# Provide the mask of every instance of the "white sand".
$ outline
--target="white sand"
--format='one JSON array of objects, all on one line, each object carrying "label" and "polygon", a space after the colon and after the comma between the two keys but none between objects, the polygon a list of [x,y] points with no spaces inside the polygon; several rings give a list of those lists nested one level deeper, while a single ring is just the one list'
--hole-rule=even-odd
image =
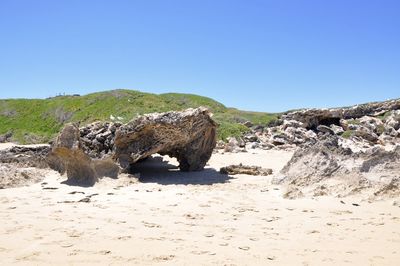
[{"label": "white sand", "polygon": [[11,143],[0,143],[0,150],[7,149],[12,147],[16,145],[17,144]]},{"label": "white sand", "polygon": [[[362,202],[356,199],[344,199],[345,204],[340,203],[340,199],[325,197],[314,199],[287,200],[282,198],[280,187],[270,185],[271,177],[237,176],[230,179],[217,173],[214,169],[234,163],[243,163],[273,168],[276,173],[290,157],[292,153],[276,151],[257,151],[256,153],[214,154],[206,171],[193,173],[181,173],[168,164],[154,158],[137,168],[141,171],[141,182],[123,186],[124,180],[103,179],[92,188],[76,187],[60,184],[65,178],[55,174],[46,177],[45,184],[37,184],[25,187],[0,190],[0,261],[3,266],[14,263],[25,265],[60,264],[143,265],[161,264],[166,265],[389,265],[400,265],[400,208],[392,205],[393,200],[372,203]],[[75,202],[95,193],[90,202]],[[352,206],[357,202],[361,206]]]}]

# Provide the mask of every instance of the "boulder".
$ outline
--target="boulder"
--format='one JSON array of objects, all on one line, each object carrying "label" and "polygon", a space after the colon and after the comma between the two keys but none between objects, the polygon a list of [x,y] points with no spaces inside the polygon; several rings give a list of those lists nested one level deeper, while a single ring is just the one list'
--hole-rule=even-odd
[{"label": "boulder", "polygon": [[337,135],[342,135],[340,134],[344,133],[344,129],[340,126],[335,125],[331,125],[330,128],[333,132],[333,133]]},{"label": "boulder", "polygon": [[179,164],[179,168],[183,171],[193,171],[202,170],[209,159],[216,144],[216,128],[217,124],[211,119],[209,111],[205,108],[202,107],[194,109],[189,109],[179,112],[156,113],[142,116],[124,125],[122,125],[116,130],[114,144],[115,151],[112,157],[118,161],[123,168],[127,168],[139,160],[144,159],[155,153],[166,155],[177,158]]},{"label": "boulder", "polygon": [[245,150],[242,144],[245,143],[241,141],[234,137],[230,137],[227,139],[227,143],[225,144],[224,151],[227,152],[237,153],[240,152],[244,152]]},{"label": "boulder", "polygon": [[258,166],[249,166],[241,164],[237,165],[230,165],[226,167],[222,167],[220,170],[220,173],[223,174],[231,175],[242,174],[260,176],[265,176],[270,175],[273,173],[272,169],[268,169],[262,168]]},{"label": "boulder", "polygon": [[361,126],[354,131],[354,135],[373,143],[377,142],[379,138],[377,134],[376,134],[371,130],[368,128]]},{"label": "boulder", "polygon": [[373,117],[368,116],[365,116],[357,120],[361,123],[360,124],[376,134],[380,135],[381,134],[384,132],[385,128],[384,123],[380,119]]},{"label": "boulder", "polygon": [[245,143],[250,142],[259,142],[259,140],[256,134],[250,133],[248,133],[244,135],[243,138],[243,139]]},{"label": "boulder", "polygon": [[303,123],[295,120],[284,120],[283,123],[282,127],[284,130],[289,127],[295,127],[293,128],[303,127],[304,125]]},{"label": "boulder", "polygon": [[385,124],[395,129],[395,130],[399,130],[400,128],[400,110],[396,110],[396,111],[391,112],[387,118],[385,120]]},{"label": "boulder", "polygon": [[80,139],[80,131],[77,124],[71,123],[70,124],[66,124],[62,130],[56,138],[56,139],[53,144],[53,148],[64,147],[64,148],[73,149],[78,149],[82,147]]},{"label": "boulder", "polygon": [[271,143],[276,146],[287,144],[288,142],[285,135],[281,134],[277,134],[279,135],[273,135],[271,138]]}]

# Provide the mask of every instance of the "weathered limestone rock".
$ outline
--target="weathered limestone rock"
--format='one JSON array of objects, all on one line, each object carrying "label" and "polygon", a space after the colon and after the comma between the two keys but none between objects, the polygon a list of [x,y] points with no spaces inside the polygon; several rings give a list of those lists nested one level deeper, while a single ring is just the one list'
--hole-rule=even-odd
[{"label": "weathered limestone rock", "polygon": [[364,191],[372,198],[378,197],[398,197],[400,194],[400,187],[398,171],[400,164],[400,145],[395,145],[390,149],[387,147],[373,146],[364,150],[354,151],[342,143],[343,139],[336,135],[324,134],[316,143],[304,145],[295,152],[292,158],[280,172],[281,175],[274,178],[273,182],[286,185],[287,190],[287,194],[303,192],[299,194],[317,196],[330,194],[340,196],[345,196]]},{"label": "weathered limestone rock", "polygon": [[351,119],[360,118],[364,116],[376,116],[381,115],[389,111],[398,110],[400,109],[400,99],[389,101],[363,104],[345,108],[323,109],[309,109],[293,112],[287,114],[282,116],[282,119],[287,121],[292,120],[298,121],[303,123],[306,128],[311,129],[315,128],[320,125],[324,125],[328,126],[332,124],[339,125],[341,119]]},{"label": "weathered limestone rock", "polygon": [[[319,141],[323,135],[327,134],[339,136],[339,138],[349,140],[360,149],[364,149],[376,145],[394,145],[400,142],[400,99],[382,102],[362,104],[351,107],[347,107],[330,109],[308,109],[286,113],[272,123],[270,123],[259,132],[255,131],[253,126],[247,134],[248,135],[257,134],[257,138],[259,143],[258,147],[266,149],[287,149],[291,147],[298,147],[308,143],[315,143]],[[245,137],[246,147],[252,147],[254,141]]]},{"label": "weathered limestone rock", "polygon": [[84,152],[81,137],[80,131],[76,124],[67,124],[58,136],[53,144],[52,150],[47,157],[47,162],[51,168],[58,171],[62,174],[67,173],[68,182],[72,184],[87,185],[93,185],[100,177],[107,176],[114,178],[117,177],[119,170],[118,166],[110,159],[93,159]]},{"label": "weathered limestone rock", "polygon": [[233,153],[246,152],[245,143],[242,139],[234,137],[230,137],[227,139],[227,143],[225,143],[224,148],[224,152],[231,152]]},{"label": "weathered limestone rock", "polygon": [[58,171],[62,174],[67,173],[68,182],[71,184],[86,185],[90,186],[94,184],[98,179],[98,178],[93,167],[91,158],[87,155],[80,149],[71,149],[64,147],[55,147],[49,155],[48,159],[50,168]]},{"label": "weathered limestone rock", "polygon": [[107,122],[95,122],[80,128],[80,133],[82,148],[86,154],[87,154],[92,158],[100,159],[110,157],[112,154],[114,146],[115,132],[122,124],[117,122],[113,123]]},{"label": "weathered limestone rock", "polygon": [[260,176],[264,176],[271,175],[273,171],[271,170],[273,169],[268,169],[262,168],[258,166],[249,166],[240,164],[238,165],[230,165],[226,167],[223,167],[220,169],[220,173],[223,174],[231,175],[242,174]]},{"label": "weathered limestone rock", "polygon": [[92,185],[100,178],[104,176],[116,178],[120,169],[114,161],[118,161],[121,166],[127,170],[133,163],[146,158],[155,153],[176,157],[180,164],[180,169],[184,171],[202,170],[209,159],[216,144],[216,124],[211,118],[207,109],[203,108],[197,108],[179,112],[156,113],[142,116],[124,125],[119,123],[99,122],[93,123],[79,129],[76,124],[67,124],[60,133],[53,144],[52,150],[47,159],[49,166],[61,173],[67,173],[68,181],[79,184]]},{"label": "weathered limestone rock", "polygon": [[209,159],[216,144],[216,123],[211,119],[208,109],[200,107],[195,109],[188,109],[182,112],[172,112],[151,114],[142,116],[126,124],[119,127],[116,131],[114,144],[115,150],[114,157],[120,164],[123,168],[127,168],[131,165],[140,160],[148,157],[152,154],[157,153],[177,158],[181,171],[193,171],[202,170]]},{"label": "weathered limestone rock", "polygon": [[395,130],[399,130],[400,128],[400,110],[396,110],[396,111],[391,112],[387,118],[385,119],[385,123],[389,126],[395,129]]},{"label": "weathered limestone rock", "polygon": [[335,134],[333,130],[329,127],[324,125],[319,125],[317,128],[318,131],[324,133],[329,134],[333,134],[331,135]]},{"label": "weathered limestone rock", "polygon": [[80,136],[80,132],[77,124],[75,124],[71,123],[64,126],[64,127],[57,137],[54,143],[53,144],[53,148],[62,147],[70,149],[77,149],[81,148]]},{"label": "weathered limestone rock", "polygon": [[28,167],[45,168],[47,167],[46,158],[51,148],[47,145],[43,145],[41,146],[34,146],[30,147],[26,146],[15,146],[5,150],[0,151],[0,163],[4,163],[13,164],[18,167]]}]

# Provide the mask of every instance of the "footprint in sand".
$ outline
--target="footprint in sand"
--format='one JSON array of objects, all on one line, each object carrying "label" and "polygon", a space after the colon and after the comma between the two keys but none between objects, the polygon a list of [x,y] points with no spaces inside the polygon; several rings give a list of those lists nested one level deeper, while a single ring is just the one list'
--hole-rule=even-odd
[{"label": "footprint in sand", "polygon": [[223,230],[223,232],[232,233],[236,231],[236,229],[234,228],[227,228]]},{"label": "footprint in sand", "polygon": [[111,251],[109,250],[102,250],[98,252],[97,253],[97,254],[106,255],[112,254],[111,253]]},{"label": "footprint in sand", "polygon": [[341,211],[343,210],[338,210],[336,211],[332,211],[329,213],[337,215],[349,214],[352,214],[353,212],[346,210]]},{"label": "footprint in sand", "polygon": [[336,227],[340,225],[336,223],[335,223],[327,223],[325,224],[329,226]]},{"label": "footprint in sand", "polygon": [[226,240],[230,240],[234,237],[232,236],[228,235],[230,236],[226,236],[222,237],[222,239]]},{"label": "footprint in sand", "polygon": [[184,214],[183,216],[187,219],[192,220],[196,220],[203,219],[204,215],[200,214]]},{"label": "footprint in sand", "polygon": [[71,231],[65,231],[67,235],[68,236],[72,238],[74,238],[81,237],[83,234],[83,232],[75,231],[77,230],[73,230]]},{"label": "footprint in sand", "polygon": [[204,250],[200,251],[191,251],[192,254],[199,255],[206,255],[204,254],[213,255],[217,254],[214,252]]},{"label": "footprint in sand", "polygon": [[214,234],[212,233],[207,233],[203,235],[208,238],[214,237]]},{"label": "footprint in sand", "polygon": [[116,238],[113,239],[122,240],[124,241],[132,238],[132,236],[120,236]]},{"label": "footprint in sand", "polygon": [[2,204],[6,203],[9,203],[10,202],[8,198],[4,197],[1,197],[0,199],[0,203],[4,203]]},{"label": "footprint in sand", "polygon": [[30,253],[26,255],[21,256],[15,259],[20,260],[31,260],[33,256],[34,257],[39,256],[41,253],[37,251]]},{"label": "footprint in sand", "polygon": [[152,228],[162,228],[160,227],[162,226],[157,224],[144,221],[142,221],[142,223],[145,227]]},{"label": "footprint in sand", "polygon": [[60,244],[61,247],[66,248],[72,247],[74,245],[72,243],[64,242]]},{"label": "footprint in sand", "polygon": [[142,239],[146,240],[144,241],[164,241],[167,239],[164,237],[147,237]]},{"label": "footprint in sand", "polygon": [[261,219],[267,222],[271,222],[276,221],[282,218],[280,217],[275,216],[277,217],[263,218]]},{"label": "footprint in sand", "polygon": [[162,256],[157,256],[152,258],[153,261],[159,261],[157,262],[168,261],[173,260],[175,257],[175,255],[160,255]]}]

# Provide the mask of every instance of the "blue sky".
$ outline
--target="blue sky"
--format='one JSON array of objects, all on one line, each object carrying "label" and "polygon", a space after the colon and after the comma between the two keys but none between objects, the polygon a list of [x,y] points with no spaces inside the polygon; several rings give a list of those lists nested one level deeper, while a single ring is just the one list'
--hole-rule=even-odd
[{"label": "blue sky", "polygon": [[126,1],[116,0],[108,1],[72,0],[44,1],[0,0],[0,98],[41,98],[63,93],[87,93],[118,88],[127,88],[156,93],[171,92],[193,93],[211,97],[227,105],[247,110],[270,111],[281,111],[302,107],[322,107],[341,106],[400,97],[400,1],[394,0],[241,0],[202,0],[194,1],[158,0]]}]

